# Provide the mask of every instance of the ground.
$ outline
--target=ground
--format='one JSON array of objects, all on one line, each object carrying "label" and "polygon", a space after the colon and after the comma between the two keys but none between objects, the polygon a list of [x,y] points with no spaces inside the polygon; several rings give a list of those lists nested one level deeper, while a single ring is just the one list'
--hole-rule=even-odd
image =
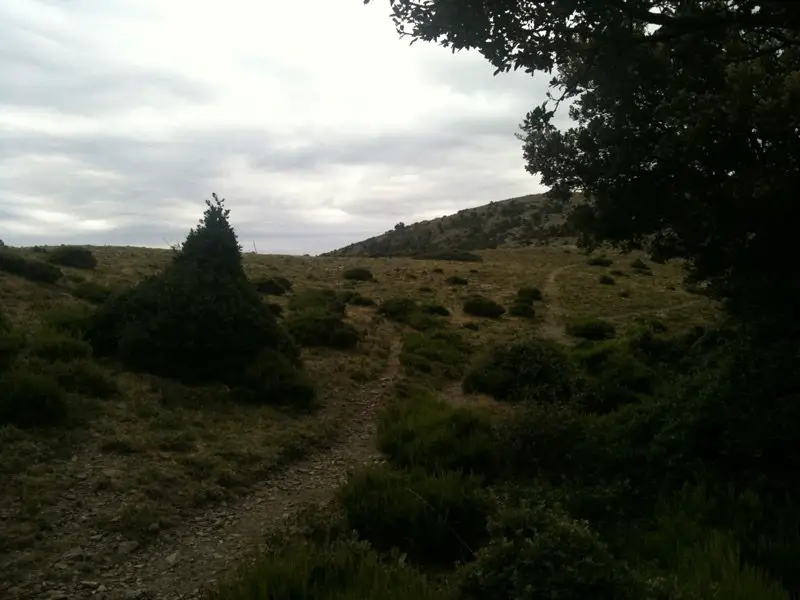
[{"label": "ground", "polygon": [[[304,506],[325,500],[354,466],[378,459],[372,440],[376,412],[400,372],[401,326],[381,318],[374,307],[348,307],[348,318],[364,336],[359,348],[352,351],[304,350],[306,368],[321,392],[321,410],[306,416],[267,407],[240,406],[214,401],[214,389],[198,390],[148,376],[122,372],[112,364],[102,365],[122,388],[119,397],[86,406],[87,419],[67,429],[31,431],[0,427],[0,596],[14,598],[189,598],[245,559],[266,530]],[[535,333],[565,343],[575,342],[564,331],[564,324],[575,318],[602,317],[624,331],[641,315],[655,315],[674,331],[715,318],[716,306],[704,296],[684,291],[680,264],[650,264],[646,272],[630,268],[636,255],[606,254],[615,262],[607,267],[589,266],[585,255],[569,244],[481,251],[482,263],[413,260],[246,255],[245,266],[250,277],[280,275],[291,279],[296,291],[319,287],[354,289],[377,302],[400,295],[450,308],[450,322],[479,347]],[[68,292],[83,279],[113,286],[127,285],[165,266],[171,251],[105,247],[93,249],[100,263],[94,271],[66,270],[68,283],[48,287],[0,273],[0,302],[19,328],[33,328],[48,312],[79,302]],[[462,298],[477,292],[508,306],[522,286],[539,286],[544,297],[533,320],[509,316],[485,320],[463,315]],[[352,266],[367,266],[376,278],[370,282],[348,282],[342,272]],[[442,392],[455,403],[492,402],[485,398],[464,397],[455,385]],[[449,285],[445,280],[455,274],[467,279],[467,285]],[[603,274],[612,276],[613,284],[598,281]],[[269,299],[286,306],[286,295]],[[478,322],[478,329],[460,328],[471,321]]]}]

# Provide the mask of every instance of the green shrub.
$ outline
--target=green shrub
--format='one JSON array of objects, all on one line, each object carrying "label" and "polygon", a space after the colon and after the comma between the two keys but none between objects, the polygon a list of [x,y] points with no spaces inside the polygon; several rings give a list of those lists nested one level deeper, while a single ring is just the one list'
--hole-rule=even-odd
[{"label": "green shrub", "polygon": [[434,267],[431,272],[434,273],[439,274],[443,274],[444,272],[444,270],[440,267]]},{"label": "green shrub", "polygon": [[619,295],[620,295],[621,298],[629,298],[631,294],[630,290],[622,290]]},{"label": "green shrub", "polygon": [[42,319],[49,329],[75,337],[82,338],[90,325],[94,310],[82,304],[74,304],[70,306],[62,306],[50,310],[43,314]]},{"label": "green shrub", "polygon": [[359,343],[360,335],[354,326],[341,320],[338,315],[330,313],[314,311],[304,311],[293,313],[284,320],[285,326],[296,342],[305,347],[327,347],[341,349],[355,348]]},{"label": "green shrub", "polygon": [[271,278],[286,290],[291,291],[293,287],[293,283],[287,278],[283,276],[276,275]]},{"label": "green shrub", "polygon": [[241,402],[251,404],[279,404],[305,411],[316,407],[316,389],[306,373],[298,368],[285,354],[271,349],[265,349],[253,360],[248,365],[245,371],[237,380],[231,391],[233,398]]},{"label": "green shrub", "polygon": [[103,285],[93,281],[84,281],[78,285],[72,290],[72,294],[77,298],[96,304],[100,304],[106,301],[113,293],[111,289]]},{"label": "green shrub", "polygon": [[418,288],[421,293],[423,293],[427,294],[432,293],[435,291],[432,287],[428,286],[421,286]]},{"label": "green shrub", "polygon": [[317,544],[291,539],[268,545],[267,550],[257,556],[254,562],[241,570],[237,579],[224,584],[210,593],[208,600],[442,600],[442,595],[421,573],[397,560],[383,561],[367,543],[344,539],[325,544]]},{"label": "green shrub", "polygon": [[616,327],[610,322],[599,319],[593,319],[589,318],[575,321],[566,325],[566,332],[571,336],[591,340],[602,340],[611,339],[616,336]]},{"label": "green shrub", "polygon": [[460,276],[454,275],[446,278],[445,282],[449,285],[468,285],[469,281],[467,279]]},{"label": "green shrub", "polygon": [[463,307],[464,313],[473,316],[491,318],[497,318],[503,315],[506,311],[504,307],[492,299],[479,295],[471,295],[464,300]]},{"label": "green shrub", "polygon": [[63,390],[89,397],[103,399],[111,398],[119,393],[119,387],[114,379],[107,374],[100,366],[89,360],[77,360],[69,362],[57,362],[46,367],[46,373],[54,378]]},{"label": "green shrub", "polygon": [[332,289],[320,288],[307,290],[294,294],[289,300],[288,306],[290,310],[295,312],[308,311],[328,312],[342,317],[345,315],[347,302],[344,295]]},{"label": "green shrub", "polygon": [[289,291],[289,287],[286,286],[283,281],[276,277],[266,277],[253,280],[253,284],[255,288],[259,293],[269,295],[283,295]]},{"label": "green shrub", "polygon": [[68,412],[68,404],[66,395],[55,380],[42,374],[19,370],[11,370],[0,374],[0,424],[12,424],[22,428],[26,428],[55,425],[64,420]]},{"label": "green shrub", "polygon": [[362,306],[366,307],[373,306],[377,303],[373,299],[366,297],[359,294],[355,294],[350,300],[349,303],[355,306]]},{"label": "green shrub", "polygon": [[480,255],[470,252],[458,250],[442,250],[415,254],[412,258],[422,260],[440,260],[466,262],[482,262],[483,259]]},{"label": "green shrub", "polygon": [[391,320],[402,323],[408,322],[411,317],[420,310],[418,305],[413,299],[405,297],[393,297],[382,302],[378,309],[378,313]]},{"label": "green shrub", "polygon": [[23,340],[14,330],[10,321],[0,307],[0,373],[4,372],[12,365],[23,346]]},{"label": "green shrub", "polygon": [[480,328],[480,324],[476,322],[466,322],[462,324],[463,328],[474,331],[478,331]]},{"label": "green shrub", "polygon": [[91,250],[87,248],[79,246],[62,245],[53,249],[49,254],[48,259],[50,263],[68,267],[89,270],[94,269],[97,265],[97,260]]},{"label": "green shrub", "polygon": [[638,271],[647,271],[651,269],[640,257],[631,262],[631,268]]},{"label": "green shrub", "polygon": [[606,274],[602,275],[598,278],[599,283],[600,283],[604,285],[614,285],[616,284],[616,280],[612,277],[609,275],[604,275]]},{"label": "green shrub", "polygon": [[392,464],[408,468],[421,468],[433,473],[445,470],[455,470],[492,477],[498,474],[500,459],[497,449],[498,436],[488,415],[476,409],[461,407],[456,408],[423,392],[411,392],[409,397],[395,401],[384,409],[379,415],[377,441],[378,447]]},{"label": "green shrub", "polygon": [[374,276],[370,269],[363,267],[354,267],[345,270],[342,277],[346,280],[355,281],[374,281]]},{"label": "green shrub", "polygon": [[588,259],[586,264],[590,266],[608,267],[613,264],[613,260],[606,257],[593,257]]},{"label": "green shrub", "polygon": [[512,316],[524,318],[534,318],[536,313],[534,308],[529,302],[522,302],[515,300],[509,308],[509,314]]},{"label": "green shrub", "polygon": [[424,313],[440,316],[450,316],[450,311],[444,306],[437,304],[427,304],[422,305],[421,309]]},{"label": "green shrub", "polygon": [[353,475],[339,492],[339,498],[344,508],[348,524],[377,549],[383,551],[395,548],[405,553],[414,562],[425,564],[448,565],[457,560],[470,560],[473,549],[483,542],[486,534],[486,522],[492,506],[479,478],[451,472],[429,474],[419,470],[407,471],[395,471],[382,466],[361,470]]},{"label": "green shrub", "polygon": [[271,313],[277,317],[282,317],[284,310],[283,306],[277,303],[273,302],[268,302],[267,306]]},{"label": "green shrub", "polygon": [[71,336],[44,330],[30,340],[28,347],[28,351],[32,356],[47,361],[70,361],[90,358],[91,352],[91,347],[89,343]]},{"label": "green shrub", "polygon": [[59,268],[39,260],[31,260],[26,258],[13,249],[7,248],[0,248],[0,270],[10,274],[19,276],[36,283],[54,284],[64,275]]},{"label": "green shrub", "polygon": [[543,296],[541,290],[537,287],[521,287],[517,292],[517,298],[520,302],[527,303],[532,303],[536,301],[543,301]]},{"label": "green shrub", "polygon": [[540,340],[529,340],[494,349],[482,356],[467,374],[461,385],[465,393],[485,393],[499,400],[512,400],[523,399],[549,403],[565,401],[571,399],[574,389],[575,375],[568,358],[560,347],[548,341]]},{"label": "green shrub", "polygon": [[618,600],[631,600],[643,598],[639,585],[635,577],[625,564],[615,559],[597,535],[583,522],[572,519],[565,511],[557,506],[528,503],[518,508],[508,509],[490,523],[491,542],[478,552],[476,561],[462,571],[459,597],[468,600],[517,598],[529,600],[575,599]]},{"label": "green shrub", "polygon": [[459,378],[468,364],[471,349],[457,333],[442,330],[431,333],[410,332],[404,336],[400,361],[409,371],[433,375],[434,377]]},{"label": "green shrub", "polygon": [[[129,368],[180,380],[186,383],[217,382],[240,388],[253,380],[250,374],[254,361],[265,352],[280,353],[296,368],[300,367],[299,351],[245,275],[242,265],[242,254],[237,237],[228,220],[229,211],[224,208],[224,201],[214,195],[197,227],[191,231],[170,265],[161,273],[147,278],[134,287],[109,299],[93,314],[86,335],[98,356],[115,356]],[[281,395],[276,387],[284,373],[272,379],[269,388],[274,401]]]}]

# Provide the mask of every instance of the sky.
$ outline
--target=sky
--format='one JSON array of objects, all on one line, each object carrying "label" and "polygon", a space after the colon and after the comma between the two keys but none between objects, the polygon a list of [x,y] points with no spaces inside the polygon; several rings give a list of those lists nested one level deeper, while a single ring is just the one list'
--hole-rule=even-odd
[{"label": "sky", "polygon": [[537,179],[524,171],[521,142],[514,137],[526,112],[545,99],[547,75],[532,77],[520,72],[493,76],[493,67],[477,53],[454,53],[437,45],[398,39],[387,0],[291,0],[204,0],[1,0],[0,5],[0,239],[11,245],[74,243],[163,247],[180,242],[197,222],[212,191],[225,199],[242,246],[264,253],[317,254],[384,232],[398,222],[411,223],[510,197],[542,191]]}]

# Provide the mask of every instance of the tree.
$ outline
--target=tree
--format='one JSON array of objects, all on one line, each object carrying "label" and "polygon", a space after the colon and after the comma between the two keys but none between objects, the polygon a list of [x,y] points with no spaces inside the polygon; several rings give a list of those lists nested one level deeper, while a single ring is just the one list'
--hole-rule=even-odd
[{"label": "tree", "polygon": [[[391,1],[394,19],[400,35],[439,43],[455,50],[475,48],[500,71],[514,69],[551,74],[549,98],[525,116],[521,134],[527,171],[540,175],[554,197],[567,198],[578,190],[589,199],[571,217],[582,233],[581,244],[590,248],[604,241],[625,249],[642,245],[659,259],[686,258],[691,279],[709,281],[714,295],[726,299],[732,313],[750,320],[769,317],[797,329],[800,280],[796,269],[786,269],[781,258],[792,255],[800,210],[794,198],[800,178],[800,3],[751,0],[505,0],[490,3],[471,0]],[[573,124],[559,130],[553,120],[565,100]]]}]

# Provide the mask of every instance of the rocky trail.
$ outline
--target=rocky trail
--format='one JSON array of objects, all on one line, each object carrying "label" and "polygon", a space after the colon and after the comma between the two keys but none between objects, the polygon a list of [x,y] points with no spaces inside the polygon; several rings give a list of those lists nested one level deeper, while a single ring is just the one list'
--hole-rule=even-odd
[{"label": "rocky trail", "polygon": [[133,541],[122,549],[119,544],[101,539],[89,540],[54,559],[49,569],[72,568],[93,557],[125,555],[118,563],[94,571],[91,576],[70,584],[48,583],[46,577],[25,586],[3,590],[0,583],[0,598],[23,600],[191,600],[201,597],[203,590],[231,572],[257,548],[268,531],[280,525],[299,510],[326,501],[345,480],[350,469],[379,460],[374,441],[377,413],[384,400],[388,399],[400,369],[399,359],[400,341],[394,340],[386,371],[376,383],[366,384],[351,402],[357,408],[354,419],[340,425],[345,430],[331,447],[293,464],[252,489],[251,493],[235,502],[220,505],[195,516],[140,550]]}]

